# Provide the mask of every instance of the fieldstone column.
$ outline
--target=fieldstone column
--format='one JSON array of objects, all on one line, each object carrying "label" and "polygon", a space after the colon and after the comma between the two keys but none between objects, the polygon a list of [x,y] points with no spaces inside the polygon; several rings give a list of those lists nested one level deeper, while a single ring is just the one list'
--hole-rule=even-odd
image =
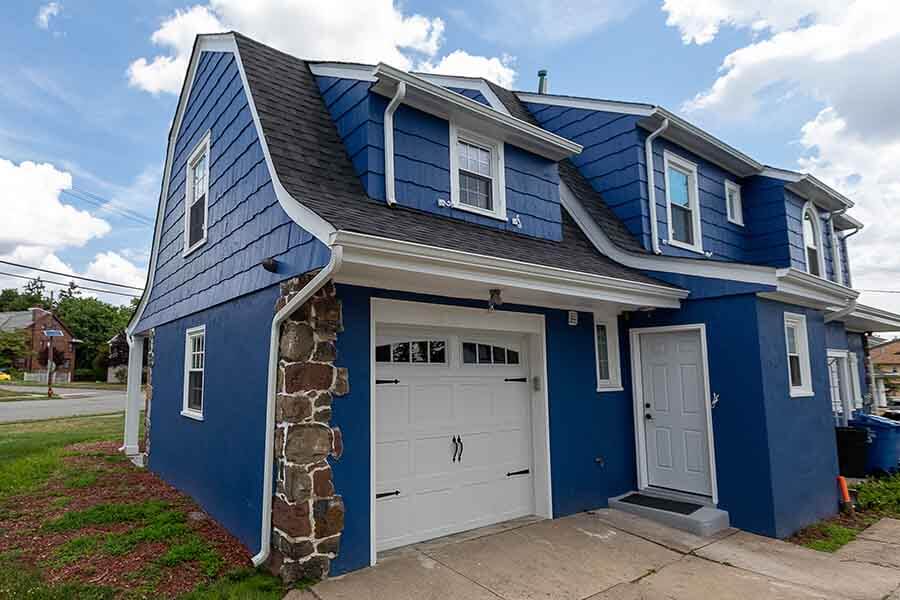
[{"label": "fieldstone column", "polygon": [[[335,367],[337,334],[342,330],[341,306],[333,282],[329,282],[283,323],[280,336],[279,359],[274,437],[276,489],[272,510],[272,553],[269,564],[271,570],[288,582],[304,579],[322,579],[328,575],[331,561],[338,553],[344,521],[344,503],[334,488],[329,460],[338,460],[342,452],[341,429],[331,426],[331,406],[335,397],[349,393],[347,370]],[[276,311],[282,307],[316,275],[312,272],[284,283]]]}]

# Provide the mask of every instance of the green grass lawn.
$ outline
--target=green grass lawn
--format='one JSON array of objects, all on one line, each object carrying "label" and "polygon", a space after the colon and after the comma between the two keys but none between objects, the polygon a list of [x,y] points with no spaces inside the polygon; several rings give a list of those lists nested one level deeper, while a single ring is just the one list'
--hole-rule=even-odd
[{"label": "green grass lawn", "polygon": [[[147,472],[136,470],[120,454],[95,451],[96,445],[71,449],[71,444],[120,440],[124,426],[122,414],[0,424],[0,536],[13,531],[24,510],[40,509],[41,518],[23,534],[19,529],[19,543],[0,553],[0,598],[27,598],[39,600],[88,600],[160,598],[156,586],[189,567],[191,572],[201,572],[201,583],[178,600],[280,600],[286,591],[278,578],[249,568],[234,568],[219,551],[218,546],[188,521],[191,501],[168,490],[161,499],[146,492],[140,497],[134,494],[134,485],[121,483],[124,475],[143,477],[153,485],[166,487]],[[123,575],[141,584],[122,587],[114,585],[90,585],[74,578],[47,583],[47,572],[70,568],[89,569],[96,561],[105,561],[112,564],[137,565]],[[29,549],[43,539],[50,547],[41,560],[24,560]],[[94,500],[105,493],[119,493],[121,501]],[[128,561],[128,555],[145,556],[150,548],[153,553],[140,561]]]}]

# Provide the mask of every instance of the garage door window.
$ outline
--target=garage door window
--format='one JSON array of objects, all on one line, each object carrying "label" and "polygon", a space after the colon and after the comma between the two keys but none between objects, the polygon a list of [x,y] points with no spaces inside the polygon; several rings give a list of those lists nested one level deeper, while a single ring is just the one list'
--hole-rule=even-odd
[{"label": "garage door window", "polygon": [[412,340],[380,345],[376,347],[376,363],[407,364],[446,364],[446,340]]},{"label": "garage door window", "polygon": [[462,356],[464,364],[470,364],[515,365],[519,365],[519,352],[515,349],[474,342],[463,342],[462,347]]}]

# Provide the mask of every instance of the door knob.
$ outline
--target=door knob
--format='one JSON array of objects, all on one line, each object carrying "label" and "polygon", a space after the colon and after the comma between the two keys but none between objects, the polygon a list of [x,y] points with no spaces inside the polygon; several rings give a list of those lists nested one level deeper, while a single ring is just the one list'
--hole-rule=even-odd
[{"label": "door knob", "polygon": [[649,413],[645,414],[645,419],[648,420],[652,420],[653,418],[654,417],[650,414]]},{"label": "door knob", "polygon": [[648,402],[649,403],[645,403],[645,408],[650,408],[651,406],[652,405]]}]

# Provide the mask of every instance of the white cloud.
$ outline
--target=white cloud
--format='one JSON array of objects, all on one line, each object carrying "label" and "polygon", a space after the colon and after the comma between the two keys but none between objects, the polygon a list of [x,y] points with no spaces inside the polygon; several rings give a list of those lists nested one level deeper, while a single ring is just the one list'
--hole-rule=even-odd
[{"label": "white cloud", "polygon": [[474,31],[489,39],[521,45],[538,45],[562,43],[586,36],[614,21],[621,20],[630,14],[640,3],[629,0],[531,0],[527,2],[511,2],[507,0],[494,0],[480,6],[477,20],[462,11],[455,11],[453,15]]},{"label": "white cloud", "polygon": [[41,6],[35,18],[35,22],[38,27],[45,30],[49,29],[51,19],[59,15],[62,9],[62,5],[57,2],[50,2]]},{"label": "white cloud", "polygon": [[[259,0],[253,3],[242,0],[212,0],[206,5],[197,5],[178,11],[163,22],[151,39],[154,44],[165,49],[166,53],[150,58],[139,58],[130,64],[128,74],[130,84],[155,94],[162,92],[178,93],[186,70],[195,34],[236,30],[282,50],[303,58],[348,61],[385,62],[402,69],[411,69],[443,62],[438,56],[442,45],[445,24],[442,19],[415,14],[409,15],[391,0],[343,0],[339,2],[321,2],[317,0]],[[485,75],[506,75],[503,59],[484,59]],[[473,61],[467,61],[464,66],[471,69]]]},{"label": "white cloud", "polygon": [[[725,57],[715,83],[683,106],[688,111],[704,111],[731,119],[756,120],[778,108],[775,90],[787,97],[806,96],[821,104],[819,114],[800,128],[799,144],[803,151],[797,165],[848,195],[857,205],[851,212],[867,226],[850,241],[851,272],[857,289],[900,289],[900,254],[892,217],[900,203],[900,121],[891,117],[900,99],[900,4],[873,0],[711,0],[701,3],[688,0],[666,0],[662,9],[668,12],[668,24],[679,28],[685,43],[705,44],[715,38],[721,27],[747,28],[755,32],[751,42]],[[900,294],[864,294],[861,301],[900,313]]]},{"label": "white cloud", "polygon": [[145,283],[146,271],[140,268],[121,254],[111,251],[98,253],[88,266],[84,274],[88,277],[142,288]]},{"label": "white cloud", "polygon": [[515,79],[514,59],[506,54],[501,58],[492,57],[474,56],[462,50],[455,50],[441,59],[436,65],[426,61],[417,66],[421,72],[448,74],[477,77],[482,77],[505,87],[511,87]]}]

